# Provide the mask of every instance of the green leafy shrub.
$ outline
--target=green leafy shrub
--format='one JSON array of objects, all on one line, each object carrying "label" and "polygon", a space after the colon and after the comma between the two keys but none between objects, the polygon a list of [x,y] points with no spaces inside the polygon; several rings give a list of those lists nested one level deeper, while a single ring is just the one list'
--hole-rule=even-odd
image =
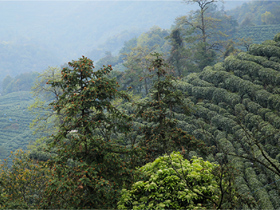
[{"label": "green leafy shrub", "polygon": [[173,152],[170,156],[166,155],[158,158],[153,162],[149,163],[138,169],[144,177],[144,179],[133,184],[131,190],[123,189],[120,200],[118,203],[118,209],[166,209],[164,208],[173,209],[205,209],[214,208],[215,203],[219,198],[218,194],[219,188],[218,184],[212,171],[218,165],[202,160],[204,159],[195,157],[190,161],[184,158],[179,152]]},{"label": "green leafy shrub", "polygon": [[[47,182],[51,180],[51,169],[44,167],[41,163],[36,162],[29,158],[29,154],[22,151],[22,150],[18,150],[9,157],[10,158],[4,160],[3,164],[1,164],[0,175],[0,209],[29,209],[40,208]],[[9,168],[9,162],[12,162],[12,164]]]}]

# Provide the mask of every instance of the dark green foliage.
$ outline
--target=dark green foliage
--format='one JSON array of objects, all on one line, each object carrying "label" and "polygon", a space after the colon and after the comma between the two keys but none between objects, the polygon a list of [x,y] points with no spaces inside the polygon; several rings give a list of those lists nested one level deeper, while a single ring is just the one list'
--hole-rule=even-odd
[{"label": "dark green foliage", "polygon": [[187,106],[184,102],[183,93],[176,88],[172,77],[167,75],[167,67],[160,55],[156,53],[154,53],[155,58],[152,63],[151,69],[153,77],[153,85],[150,93],[151,99],[142,103],[137,103],[137,112],[136,116],[141,118],[146,125],[140,128],[144,136],[141,140],[139,144],[141,146],[145,149],[146,155],[145,162],[149,162],[161,155],[170,153],[171,151],[178,150],[186,151],[199,150],[206,152],[206,149],[203,142],[197,140],[191,136],[185,131],[177,127],[178,121],[174,117],[174,111],[181,113],[187,114],[189,110]]},{"label": "dark green foliage", "polygon": [[250,54],[258,56],[264,56],[268,58],[269,59],[271,57],[278,57],[280,56],[280,52],[279,47],[275,46],[267,45],[260,45],[254,44],[256,45],[252,45],[249,50],[250,52]]},{"label": "dark green foliage", "polygon": [[[180,31],[186,48],[184,53],[184,57],[188,58],[187,65],[182,66],[184,67],[186,72],[193,72],[202,71],[206,66],[213,65],[217,61],[219,53],[223,57],[235,50],[230,50],[226,41],[228,39],[227,36],[234,33],[236,29],[237,23],[231,16],[227,16],[224,11],[219,10],[217,5],[215,3],[217,2],[210,0],[184,0],[188,4],[195,4],[199,9],[191,12],[187,15],[176,18],[176,26]],[[221,53],[221,51],[229,51],[227,52]]]},{"label": "dark green foliage", "polygon": [[126,57],[123,58],[124,60],[123,66],[125,67],[125,71],[123,75],[119,80],[125,89],[130,88],[132,88],[132,90],[135,94],[146,95],[148,94],[151,84],[149,68],[151,64],[151,60],[152,60],[150,53],[154,50],[154,48],[150,49],[149,47],[143,47],[139,46],[137,47],[131,48],[130,53],[126,54],[122,54]]},{"label": "dark green foliage", "polygon": [[121,112],[111,104],[111,100],[118,97],[128,100],[128,96],[121,92],[117,91],[118,84],[113,80],[105,76],[113,70],[110,65],[97,71],[93,71],[94,66],[92,61],[84,56],[76,61],[69,62],[69,67],[65,68],[61,71],[61,81],[48,81],[54,87],[59,87],[64,92],[58,98],[58,100],[51,103],[55,112],[63,114],[62,122],[59,128],[59,132],[52,137],[52,141],[49,145],[49,149],[55,149],[56,153],[47,163],[55,172],[53,180],[49,183],[44,201],[44,208],[114,208],[119,191],[122,186],[130,182],[130,176],[133,174],[130,168],[130,163],[124,158],[131,152],[120,144],[120,139],[115,135],[116,131],[123,133],[127,133],[130,127],[128,116]]},{"label": "dark green foliage", "polygon": [[182,77],[186,75],[186,65],[188,65],[187,58],[189,53],[187,53],[187,51],[184,47],[183,39],[181,35],[181,33],[179,29],[174,29],[168,37],[170,41],[170,43],[172,47],[170,51],[170,54],[167,60],[167,62],[173,66],[174,66],[174,75],[180,77]]},{"label": "dark green foliage", "polygon": [[[29,158],[29,155],[21,150],[18,150],[9,156],[9,160],[6,159],[2,165],[1,163],[0,176],[0,209],[31,209],[40,208],[43,199],[44,191],[50,179],[50,169]],[[9,164],[10,161],[13,164]]]}]

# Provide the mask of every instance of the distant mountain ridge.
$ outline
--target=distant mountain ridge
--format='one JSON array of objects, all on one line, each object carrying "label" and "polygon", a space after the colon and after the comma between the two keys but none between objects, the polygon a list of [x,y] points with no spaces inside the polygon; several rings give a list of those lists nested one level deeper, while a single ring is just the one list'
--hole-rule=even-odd
[{"label": "distant mountain ridge", "polygon": [[[136,31],[144,31],[156,25],[162,28],[170,28],[176,17],[187,14],[188,11],[197,9],[195,5],[191,5],[183,4],[182,1],[71,1],[0,1],[0,17],[2,21],[0,23],[0,54],[2,49],[7,57],[0,56],[0,81],[8,74],[12,76],[28,71],[41,71],[45,69],[49,66],[59,65],[86,54],[105,42],[108,38],[127,30],[133,34]],[[97,58],[90,58],[96,61]]]}]

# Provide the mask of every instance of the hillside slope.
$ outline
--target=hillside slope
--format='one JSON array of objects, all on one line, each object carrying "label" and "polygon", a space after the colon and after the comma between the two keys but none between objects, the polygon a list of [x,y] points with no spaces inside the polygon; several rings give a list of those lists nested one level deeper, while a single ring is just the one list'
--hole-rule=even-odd
[{"label": "hillside slope", "polygon": [[272,40],[266,41],[261,44],[256,44],[252,45],[247,53],[242,52],[235,57],[233,56],[228,57],[223,63],[219,63],[212,67],[207,67],[200,73],[191,74],[183,81],[178,81],[178,87],[189,94],[195,110],[192,116],[185,120],[189,123],[181,123],[181,127],[197,138],[202,139],[210,145],[217,146],[217,156],[222,153],[227,154],[233,154],[228,156],[229,161],[232,162],[239,171],[239,177],[236,179],[240,194],[249,194],[257,201],[260,209],[273,209],[280,208],[280,177],[257,162],[238,157],[236,155],[258,160],[268,165],[270,164],[264,158],[257,146],[258,145],[264,150],[268,157],[279,169],[280,163],[280,153],[279,155],[280,137],[280,33]]},{"label": "hillside slope", "polygon": [[240,38],[251,38],[253,42],[259,44],[266,40],[274,39],[273,38],[275,34],[277,34],[280,30],[280,25],[259,25],[257,26],[253,26],[241,28],[234,34],[234,37],[235,39]]},{"label": "hillside slope", "polygon": [[20,149],[26,150],[28,144],[36,138],[32,133],[29,127],[29,123],[30,124],[34,118],[28,110],[28,106],[33,102],[33,98],[31,92],[25,91],[19,91],[21,92],[16,92],[8,94],[4,96],[0,96],[0,155],[0,159],[3,159],[7,157],[11,151],[15,151],[16,149]]}]

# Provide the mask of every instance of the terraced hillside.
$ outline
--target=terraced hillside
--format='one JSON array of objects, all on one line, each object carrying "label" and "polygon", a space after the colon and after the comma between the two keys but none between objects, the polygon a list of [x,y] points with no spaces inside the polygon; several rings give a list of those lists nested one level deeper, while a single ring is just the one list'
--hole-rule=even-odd
[{"label": "terraced hillside", "polygon": [[257,25],[259,26],[254,26],[246,27],[239,29],[237,33],[234,35],[235,39],[240,38],[252,38],[253,42],[259,44],[266,40],[270,40],[273,39],[274,35],[280,32],[280,25]]},{"label": "terraced hillside", "polygon": [[280,208],[280,178],[279,174],[280,164],[280,34],[277,34],[273,40],[266,41],[261,44],[255,44],[251,46],[248,52],[228,57],[223,63],[219,63],[212,67],[207,67],[200,73],[191,74],[183,81],[178,81],[178,87],[189,94],[189,98],[193,104],[194,110],[194,114],[184,121],[189,123],[181,123],[181,127],[198,138],[202,139],[210,145],[214,145],[218,147],[216,155],[226,154],[230,162],[234,163],[235,167],[239,170],[239,176],[236,181],[241,194],[252,196],[258,203],[260,209],[273,209]]},{"label": "terraced hillside", "polygon": [[16,92],[8,94],[4,96],[0,96],[0,159],[4,159],[9,155],[10,151],[14,151],[19,148],[26,149],[30,141],[35,140],[35,136],[33,135],[31,130],[29,129],[29,125],[34,118],[34,116],[29,112],[27,108],[33,101],[32,94],[27,91],[19,91],[21,92]]}]

